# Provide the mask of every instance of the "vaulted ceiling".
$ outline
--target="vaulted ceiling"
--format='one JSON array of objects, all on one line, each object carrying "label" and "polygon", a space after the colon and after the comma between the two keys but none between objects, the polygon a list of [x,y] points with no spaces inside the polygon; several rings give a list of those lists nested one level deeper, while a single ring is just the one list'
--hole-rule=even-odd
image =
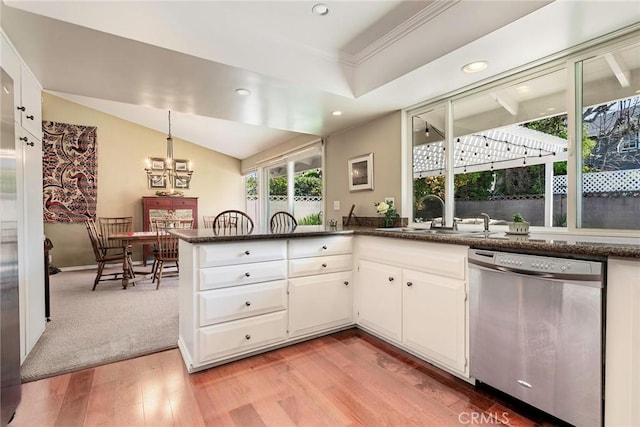
[{"label": "vaulted ceiling", "polygon": [[[242,159],[303,134],[324,136],[491,77],[619,29],[639,24],[640,10],[636,2],[611,0],[591,1],[548,0],[493,1],[489,0],[413,1],[326,1],[330,13],[321,17],[310,12],[315,1],[52,1],[6,0],[0,6],[1,26],[47,92],[166,133],[168,109],[172,111],[172,135],[232,156]],[[489,67],[478,74],[463,74],[460,67],[477,59],[489,61]],[[249,96],[236,95],[237,88],[249,89]],[[339,109],[341,116],[331,115]]]}]

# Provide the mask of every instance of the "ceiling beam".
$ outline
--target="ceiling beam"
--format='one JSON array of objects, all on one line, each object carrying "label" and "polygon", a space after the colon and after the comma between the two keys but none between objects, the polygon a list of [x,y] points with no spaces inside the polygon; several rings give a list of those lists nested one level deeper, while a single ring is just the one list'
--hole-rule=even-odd
[{"label": "ceiling beam", "polygon": [[630,87],[630,72],[628,68],[621,58],[616,54],[612,52],[608,52],[604,56],[609,66],[622,87]]},{"label": "ceiling beam", "polygon": [[507,111],[513,116],[517,116],[518,112],[518,102],[513,99],[506,94],[499,94],[496,92],[492,92],[490,95],[492,99],[493,99]]}]

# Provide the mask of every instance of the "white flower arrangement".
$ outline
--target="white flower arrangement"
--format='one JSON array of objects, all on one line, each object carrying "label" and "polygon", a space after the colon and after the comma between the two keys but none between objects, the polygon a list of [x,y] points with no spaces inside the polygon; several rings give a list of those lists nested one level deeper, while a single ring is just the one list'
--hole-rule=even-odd
[{"label": "white flower arrangement", "polygon": [[385,216],[385,226],[391,226],[396,218],[398,217],[397,209],[393,205],[393,201],[384,201],[375,203],[377,213]]}]

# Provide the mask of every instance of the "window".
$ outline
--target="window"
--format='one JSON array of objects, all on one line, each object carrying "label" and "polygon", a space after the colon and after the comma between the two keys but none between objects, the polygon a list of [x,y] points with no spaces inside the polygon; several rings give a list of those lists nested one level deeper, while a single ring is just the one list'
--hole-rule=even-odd
[{"label": "window", "polygon": [[579,208],[577,222],[582,228],[607,229],[640,229],[640,153],[638,146],[640,127],[640,97],[637,92],[640,85],[640,43],[600,55],[577,64],[577,69],[582,70],[581,79],[582,116],[577,118],[585,130],[582,134],[582,156],[578,159],[580,163],[577,168],[581,171],[581,179],[578,179],[580,197],[578,203]]},{"label": "window", "polygon": [[[247,175],[247,188],[252,187],[252,192],[247,191],[247,211],[251,212],[262,219],[261,223],[268,224],[272,215],[279,211],[285,211],[294,215],[299,225],[318,225],[323,224],[322,212],[324,204],[323,197],[324,190],[323,171],[323,149],[321,144],[315,144],[311,146],[287,155],[258,168],[257,172]],[[264,189],[259,189],[259,182],[264,182]]]},{"label": "window", "polygon": [[[640,45],[627,43],[625,47],[612,49],[599,56],[582,51],[580,58],[590,58],[576,64],[579,76],[573,100],[567,88],[572,86],[573,76],[567,72],[577,60],[558,60],[408,112],[412,129],[412,161],[413,223],[434,222],[439,225],[444,212],[447,227],[455,221],[474,220],[484,211],[494,219],[509,221],[518,212],[534,226],[640,230],[640,136]],[[583,114],[567,114],[574,111],[577,102]],[[577,149],[571,150],[568,140],[576,140]],[[569,132],[575,132],[576,138],[568,138]],[[578,214],[569,219],[568,212]]]}]

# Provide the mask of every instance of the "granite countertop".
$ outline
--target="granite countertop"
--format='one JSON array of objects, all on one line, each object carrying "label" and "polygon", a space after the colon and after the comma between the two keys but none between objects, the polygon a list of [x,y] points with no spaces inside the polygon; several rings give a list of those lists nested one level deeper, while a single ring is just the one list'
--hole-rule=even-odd
[{"label": "granite countertop", "polygon": [[640,239],[613,237],[579,235],[564,233],[537,233],[532,231],[530,235],[506,235],[504,231],[494,231],[488,236],[477,236],[441,234],[422,234],[413,232],[397,231],[391,231],[369,227],[330,228],[323,226],[299,226],[294,232],[290,233],[271,232],[270,230],[255,230],[250,234],[215,236],[212,229],[176,230],[169,231],[174,235],[190,243],[204,243],[271,239],[311,237],[317,236],[346,234],[365,235],[420,241],[463,245],[478,249],[503,250],[513,252],[570,257],[603,259],[610,256],[632,258],[640,258]]}]

